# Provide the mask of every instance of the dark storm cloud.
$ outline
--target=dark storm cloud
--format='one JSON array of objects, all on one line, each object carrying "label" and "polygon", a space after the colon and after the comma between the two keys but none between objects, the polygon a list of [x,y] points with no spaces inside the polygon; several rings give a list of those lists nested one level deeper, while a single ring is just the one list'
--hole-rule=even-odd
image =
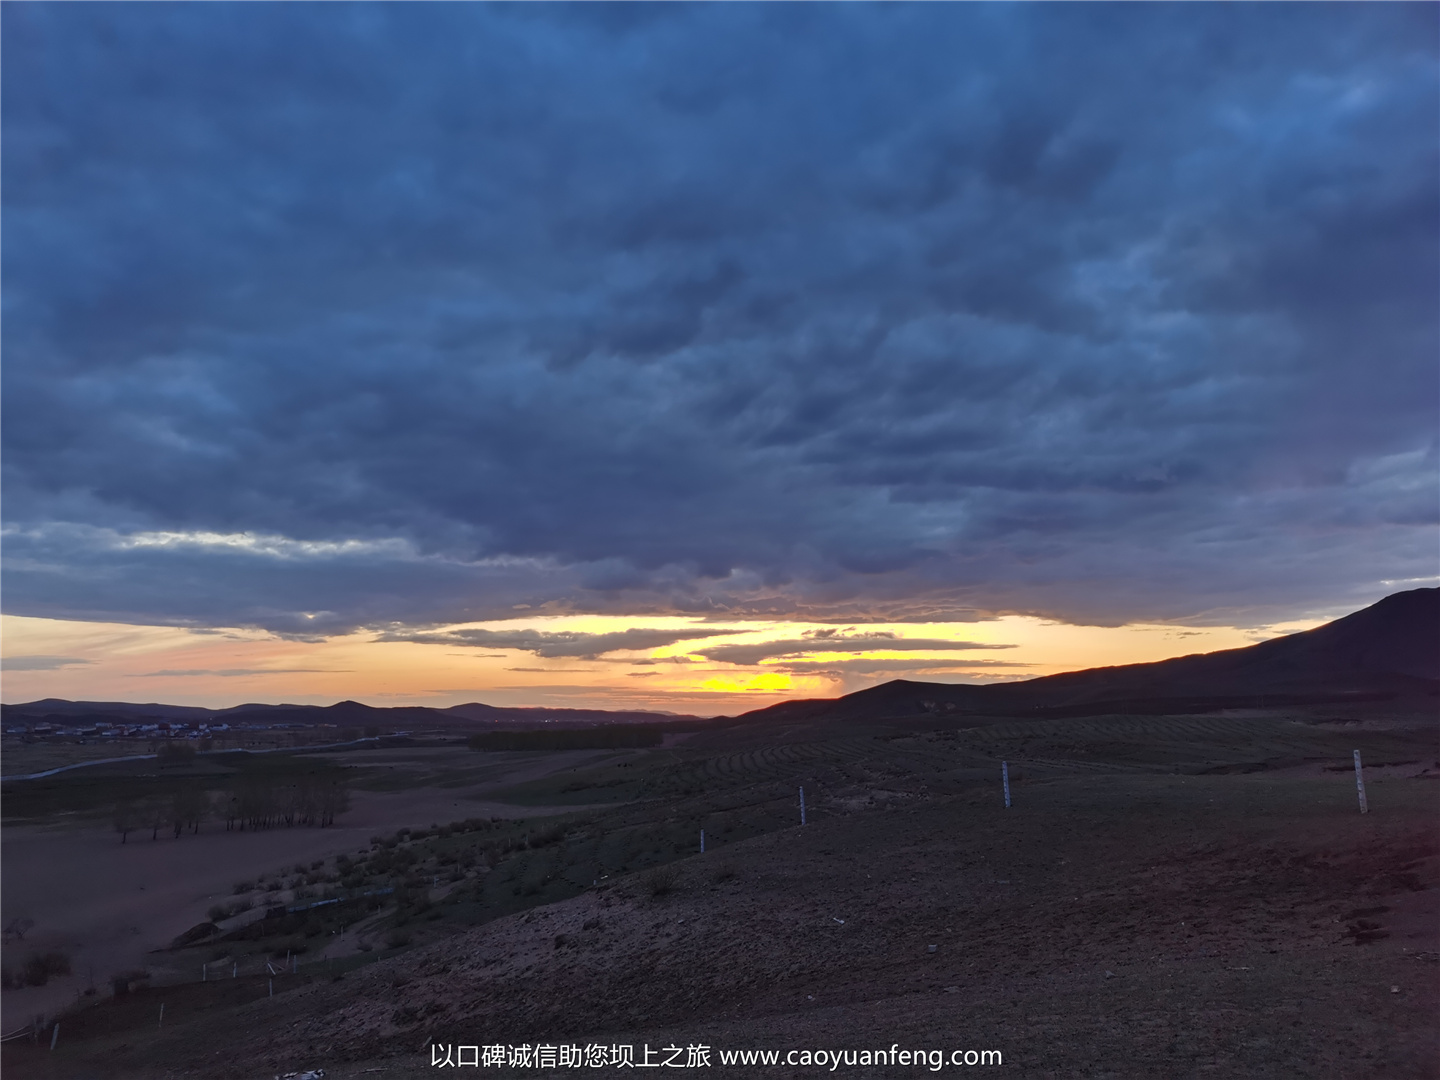
[{"label": "dark storm cloud", "polygon": [[[574,657],[584,659],[594,659],[604,654],[618,651],[655,649],[683,641],[713,637],[740,632],[731,630],[629,628],[622,631],[599,633],[572,631],[539,631],[528,629],[506,630],[465,629],[432,633],[391,631],[380,635],[381,641],[405,641],[426,644],[465,645],[486,648],[506,648],[529,652],[545,658]],[[508,670],[545,670],[516,668]]]},{"label": "dark storm cloud", "polygon": [[1002,649],[1015,648],[1008,644],[988,644],[942,639],[899,638],[891,633],[873,634],[829,635],[756,643],[723,644],[692,650],[697,654],[711,660],[740,665],[753,665],[770,658],[800,658],[816,652],[920,651],[933,652]]},{"label": "dark storm cloud", "polygon": [[1437,14],[1434,6],[628,6],[7,4],[3,12],[5,606],[10,613],[271,629],[296,636],[557,611],[901,620],[1019,611],[1094,622],[1293,614],[1363,602],[1436,568]]}]

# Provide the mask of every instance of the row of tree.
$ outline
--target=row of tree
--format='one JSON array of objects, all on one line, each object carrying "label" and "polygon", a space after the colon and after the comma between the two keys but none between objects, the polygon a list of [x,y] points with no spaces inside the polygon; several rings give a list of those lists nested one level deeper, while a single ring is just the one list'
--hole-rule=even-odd
[{"label": "row of tree", "polygon": [[198,833],[204,820],[224,820],[227,831],[302,826],[329,826],[350,807],[349,791],[343,779],[335,776],[304,776],[279,780],[249,777],[213,794],[197,784],[176,786],[168,796],[121,800],[114,805],[113,826],[126,844],[129,832],[150,828],[153,841],[162,829],[172,830],[176,839],[186,832]]}]

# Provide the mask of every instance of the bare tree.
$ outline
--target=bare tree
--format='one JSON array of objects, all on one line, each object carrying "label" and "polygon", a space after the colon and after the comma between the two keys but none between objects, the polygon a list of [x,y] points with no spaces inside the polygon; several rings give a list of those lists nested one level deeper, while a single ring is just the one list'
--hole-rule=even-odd
[{"label": "bare tree", "polygon": [[195,786],[188,785],[177,789],[172,795],[169,811],[170,822],[177,839],[187,826],[194,832],[198,832],[199,823],[209,812],[209,802],[203,790]]},{"label": "bare tree", "polygon": [[161,768],[173,765],[183,765],[193,762],[196,752],[195,748],[190,742],[171,739],[161,743],[156,755]]},{"label": "bare tree", "polygon": [[218,818],[224,818],[227,831],[231,831],[235,826],[239,818],[239,801],[235,792],[227,790],[216,795],[213,804],[213,814]]},{"label": "bare tree", "polygon": [[335,779],[325,784],[320,794],[319,807],[321,816],[320,825],[325,826],[333,824],[337,816],[350,808],[350,799],[347,787],[343,779]]},{"label": "bare tree", "polygon": [[247,824],[252,830],[271,827],[274,823],[276,808],[276,800],[273,785],[265,780],[252,778],[241,781],[235,792],[241,829],[245,828]]},{"label": "bare tree", "polygon": [[128,842],[128,832],[133,830],[137,827],[141,816],[133,802],[127,799],[117,802],[113,811],[113,822],[115,830],[121,833],[123,845]]},{"label": "bare tree", "polygon": [[145,802],[142,807],[143,813],[142,820],[152,828],[152,841],[158,839],[158,830],[166,825],[169,816],[166,802],[160,798],[156,797]]}]

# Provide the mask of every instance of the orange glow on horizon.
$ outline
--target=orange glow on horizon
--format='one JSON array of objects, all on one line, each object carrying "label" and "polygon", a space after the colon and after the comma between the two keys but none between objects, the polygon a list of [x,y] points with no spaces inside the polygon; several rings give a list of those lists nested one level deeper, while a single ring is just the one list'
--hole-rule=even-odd
[{"label": "orange glow on horizon", "polygon": [[[162,702],[220,708],[248,702],[326,704],[350,698],[378,705],[451,705],[475,700],[497,705],[661,710],[706,715],[731,714],[793,698],[836,696],[895,678],[976,683],[1029,678],[1079,668],[1148,661],[1239,646],[1316,623],[1268,627],[1263,634],[1236,628],[1151,625],[1087,628],[1015,615],[974,623],[864,625],[855,633],[1014,647],[977,650],[895,649],[872,637],[847,651],[844,637],[804,637],[836,629],[828,625],[777,621],[722,624],[681,617],[553,616],[466,625],[465,629],[600,634],[640,628],[674,631],[680,639],[660,648],[611,651],[595,657],[542,657],[521,649],[379,640],[375,633],[359,632],[312,642],[286,640],[255,630],[193,631],[181,628],[82,622],[3,616],[4,701],[17,702],[53,697],[75,700]],[[788,655],[799,640],[816,644],[793,655],[766,656],[756,649],[752,663],[734,664],[704,656],[708,647],[782,642]],[[735,633],[684,640],[687,629],[698,634],[723,628]]]}]

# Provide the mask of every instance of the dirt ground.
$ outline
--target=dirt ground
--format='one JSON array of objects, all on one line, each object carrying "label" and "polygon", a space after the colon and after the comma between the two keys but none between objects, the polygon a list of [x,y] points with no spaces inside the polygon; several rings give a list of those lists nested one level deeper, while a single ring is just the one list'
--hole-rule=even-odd
[{"label": "dirt ground", "polygon": [[[245,1007],[221,1029],[203,1022],[120,1052],[112,1076],[252,1077],[323,1065],[331,1076],[422,1075],[428,1044],[618,1043],[726,1048],[840,1048],[999,1049],[1010,1073],[1026,1076],[1432,1077],[1440,1060],[1433,1020],[1440,1002],[1440,869],[1435,832],[1436,789],[1428,780],[1372,786],[1370,816],[1356,814],[1339,782],[1225,777],[1058,782],[1021,788],[1009,813],[981,795],[934,799],[910,808],[833,818],[683,861],[674,891],[654,897],[639,878],[480,928],[458,939]],[[880,1076],[930,1071],[889,1067],[845,1073]],[[813,1075],[825,1070],[775,1067],[763,1075]]]},{"label": "dirt ground", "polygon": [[[154,987],[63,1020],[57,1050],[29,1042],[4,1048],[7,1077],[252,1079],[323,1066],[329,1080],[430,1075],[432,1056],[464,1046],[536,1044],[647,1048],[708,1046],[711,1076],[811,1077],[831,1068],[783,1062],[787,1050],[1000,1051],[1005,1075],[1042,1078],[1424,1078],[1440,1076],[1440,797],[1433,721],[1358,732],[1295,721],[1181,717],[1047,724],[1007,722],[955,732],[839,732],[826,744],[805,732],[732,732],[656,760],[670,793],[625,809],[683,823],[699,799],[736,806],[745,785],[809,784],[811,819],[672,861],[673,882],[651,869],[613,877],[569,899],[516,913],[340,975],[278,978],[273,999],[255,985],[203,988]],[[1370,814],[1358,814],[1346,747],[1354,744],[1377,764],[1368,784]],[[930,1065],[841,1065],[835,1073],[868,1078],[930,1074]],[[723,1065],[720,1051],[780,1050],[779,1065]],[[1012,761],[1014,806],[1003,807],[994,763]],[[504,1068],[493,1076],[564,1076],[574,1068]]]},{"label": "dirt ground", "polygon": [[206,918],[209,906],[232,898],[235,883],[279,869],[368,848],[371,835],[469,817],[532,817],[575,810],[575,806],[518,805],[488,797],[518,778],[532,780],[606,756],[588,752],[547,755],[534,754],[476,755],[467,750],[368,751],[334,757],[372,770],[450,776],[443,768],[446,761],[483,770],[486,778],[451,787],[399,786],[399,791],[354,791],[351,809],[332,827],[227,832],[219,821],[205,822],[199,833],[176,838],[166,829],[153,841],[149,830],[133,831],[123,845],[114,830],[103,824],[6,825],[0,832],[0,866],[3,870],[3,919],[30,918],[35,924],[23,941],[9,941],[0,950],[6,964],[15,969],[28,954],[60,949],[72,957],[72,975],[52,978],[45,986],[6,991],[0,999],[0,1029],[7,1033],[38,1015],[51,1016],[115,972],[143,967],[148,954]]}]

